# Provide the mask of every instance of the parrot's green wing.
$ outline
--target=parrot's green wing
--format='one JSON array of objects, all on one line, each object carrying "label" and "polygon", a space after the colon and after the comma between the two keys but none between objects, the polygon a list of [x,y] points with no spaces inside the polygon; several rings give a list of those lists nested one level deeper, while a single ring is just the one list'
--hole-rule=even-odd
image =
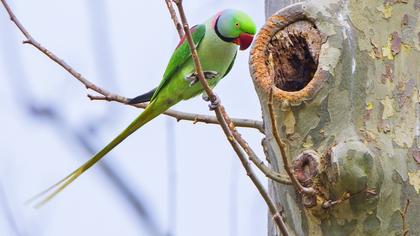
[{"label": "parrot's green wing", "polygon": [[[184,35],[171,57],[164,73],[163,78],[161,82],[157,88],[151,99],[152,102],[159,93],[162,88],[167,84],[172,77],[172,75],[178,71],[187,60],[191,57],[191,52],[187,41]],[[197,48],[199,44],[205,35],[206,27],[204,24],[200,24],[193,27],[191,29],[192,36],[194,44],[195,44]]]}]

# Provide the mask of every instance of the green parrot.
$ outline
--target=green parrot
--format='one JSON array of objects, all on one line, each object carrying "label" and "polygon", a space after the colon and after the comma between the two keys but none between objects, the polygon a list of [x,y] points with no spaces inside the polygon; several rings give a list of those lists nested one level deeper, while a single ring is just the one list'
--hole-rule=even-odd
[{"label": "green parrot", "polygon": [[[172,55],[158,87],[147,93],[131,99],[129,103],[133,104],[150,101],[150,102],[143,112],[125,129],[107,145],[89,160],[77,169],[60,181],[33,198],[46,197],[36,206],[40,206],[49,201],[82,174],[130,135],[151,120],[182,100],[186,100],[203,93],[203,89],[197,78],[189,46],[184,36],[179,43]],[[246,14],[240,11],[231,9],[227,9],[220,12],[209,19],[203,24],[197,25],[191,28],[192,37],[195,44],[205,77],[212,88],[224,77],[228,74],[232,67],[237,53],[238,45],[241,51],[247,49],[250,45],[256,32],[256,26],[252,19]]]}]

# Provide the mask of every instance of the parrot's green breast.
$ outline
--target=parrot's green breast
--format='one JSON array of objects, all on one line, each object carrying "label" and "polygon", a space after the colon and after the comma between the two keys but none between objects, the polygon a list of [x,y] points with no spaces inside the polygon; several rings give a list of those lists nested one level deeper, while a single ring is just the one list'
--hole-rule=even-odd
[{"label": "parrot's green breast", "polygon": [[[219,72],[221,76],[225,75],[226,71],[233,61],[236,54],[238,46],[236,44],[223,41],[217,36],[213,29],[209,29],[211,30],[206,30],[206,34],[198,48],[198,54],[200,58],[202,67],[204,71],[215,71]],[[210,26],[206,24],[206,28],[210,28]]]}]

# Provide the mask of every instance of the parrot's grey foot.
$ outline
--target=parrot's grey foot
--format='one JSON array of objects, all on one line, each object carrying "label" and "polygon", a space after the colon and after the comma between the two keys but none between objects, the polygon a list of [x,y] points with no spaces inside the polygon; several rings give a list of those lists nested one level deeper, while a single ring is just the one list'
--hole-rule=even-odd
[{"label": "parrot's grey foot", "polygon": [[[187,81],[191,84],[189,84],[190,87],[199,81],[198,78],[197,73],[195,72],[191,74],[186,76],[185,79]],[[217,77],[218,73],[219,72],[213,71],[204,71],[203,73],[206,79],[209,80],[214,78]]]},{"label": "parrot's grey foot", "polygon": [[217,77],[218,73],[219,72],[213,71],[205,71],[203,72],[206,79],[209,80]]},{"label": "parrot's grey foot", "polygon": [[210,101],[209,108],[212,112],[213,111],[219,106],[221,102],[220,103],[220,99],[215,93],[214,96],[215,94],[215,99]]},{"label": "parrot's grey foot", "polygon": [[203,92],[202,97],[203,100],[207,102],[210,102],[209,107],[210,110],[215,110],[220,104],[220,98],[215,94],[214,94],[215,96],[213,100],[213,102],[210,98],[206,93],[207,92]]},{"label": "parrot's grey foot", "polygon": [[203,92],[202,97],[203,100],[207,102],[211,100],[210,99],[206,93],[207,92]]},{"label": "parrot's grey foot", "polygon": [[194,72],[191,74],[186,76],[185,79],[188,83],[189,81],[189,86],[191,87],[193,85],[198,81],[197,74],[198,73]]}]

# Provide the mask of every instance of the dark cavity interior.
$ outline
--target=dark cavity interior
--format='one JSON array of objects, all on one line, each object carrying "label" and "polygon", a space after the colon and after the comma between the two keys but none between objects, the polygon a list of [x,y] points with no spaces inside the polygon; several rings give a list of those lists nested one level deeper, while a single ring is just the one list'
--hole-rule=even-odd
[{"label": "dark cavity interior", "polygon": [[279,89],[290,92],[302,90],[312,79],[318,67],[318,60],[321,44],[321,36],[315,26],[310,21],[298,21],[277,32],[268,46],[268,64],[271,68],[271,74],[274,75],[274,83]]}]

